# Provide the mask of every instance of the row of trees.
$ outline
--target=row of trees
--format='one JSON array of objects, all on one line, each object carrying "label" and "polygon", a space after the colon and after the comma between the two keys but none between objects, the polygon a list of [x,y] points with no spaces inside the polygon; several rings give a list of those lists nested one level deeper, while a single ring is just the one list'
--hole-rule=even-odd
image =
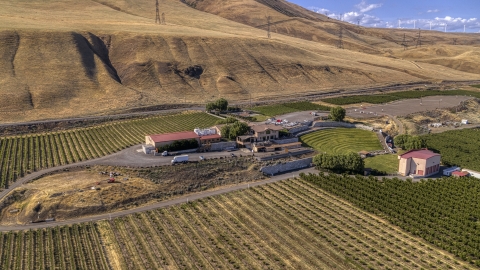
[{"label": "row of trees", "polygon": [[232,124],[228,124],[222,127],[221,129],[221,133],[222,137],[232,140],[234,140],[239,136],[244,135],[248,132],[250,128],[247,123],[238,121],[237,121]]},{"label": "row of trees", "polygon": [[351,152],[347,154],[336,154],[338,155],[323,153],[317,155],[313,158],[313,162],[318,169],[323,169],[330,170],[336,172],[363,173],[364,169],[364,160],[356,153]]},{"label": "row of trees", "polygon": [[228,107],[228,102],[226,99],[222,98],[221,98],[217,100],[216,101],[207,103],[206,106],[206,111],[210,112],[213,111],[227,111]]},{"label": "row of trees", "polygon": [[405,134],[397,135],[394,139],[394,144],[398,147],[404,150],[409,150],[425,148],[426,147],[426,143],[424,139],[418,136],[414,136]]},{"label": "row of trees", "polygon": [[190,149],[194,149],[199,147],[199,142],[195,139],[190,139],[188,140],[179,140],[167,145],[161,146],[157,148],[157,152],[172,151],[177,151]]}]

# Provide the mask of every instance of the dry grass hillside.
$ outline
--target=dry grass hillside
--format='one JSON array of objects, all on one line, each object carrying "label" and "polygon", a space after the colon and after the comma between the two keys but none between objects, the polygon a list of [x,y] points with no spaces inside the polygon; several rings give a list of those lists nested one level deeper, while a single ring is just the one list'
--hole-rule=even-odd
[{"label": "dry grass hillside", "polygon": [[[479,47],[441,45],[452,51],[451,55],[436,57],[424,47],[403,52],[396,43],[389,40],[388,35],[397,36],[395,31],[358,28],[371,34],[362,35],[345,29],[345,51],[334,48],[336,30],[342,24],[346,29],[352,26],[334,21],[289,3],[278,1],[281,5],[274,6],[267,1],[202,1],[197,3],[190,1],[188,5],[176,0],[160,0],[160,13],[165,12],[166,25],[156,25],[154,0],[113,0],[91,1],[53,0],[0,0],[0,122],[9,122],[108,113],[135,107],[163,104],[201,103],[223,96],[233,101],[281,96],[370,86],[425,81],[480,79],[469,67],[478,68],[478,61],[469,60],[460,65],[458,59],[468,59],[472,56],[478,57]],[[265,13],[273,17],[272,21],[291,19],[288,25],[289,33],[275,34],[267,40],[264,28],[257,25],[265,21]],[[237,10],[237,18],[230,16],[228,10]],[[204,4],[212,8],[216,5],[219,10],[209,10]]]}]

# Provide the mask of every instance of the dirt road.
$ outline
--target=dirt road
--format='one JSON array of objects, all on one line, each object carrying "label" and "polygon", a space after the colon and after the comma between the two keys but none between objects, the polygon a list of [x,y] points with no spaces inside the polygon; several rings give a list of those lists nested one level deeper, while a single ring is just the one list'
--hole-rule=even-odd
[{"label": "dirt road", "polygon": [[163,201],[156,203],[136,208],[111,213],[107,213],[88,217],[85,217],[63,221],[50,222],[11,226],[0,226],[0,231],[11,231],[20,230],[37,229],[86,222],[96,221],[114,218],[159,208],[163,208],[196,200],[208,197],[227,193],[235,191],[279,181],[298,176],[301,172],[308,173],[313,173],[318,172],[313,168],[309,168],[272,177],[265,180],[249,183],[243,183],[231,186],[222,187],[212,190],[198,193],[194,193],[170,200]]}]

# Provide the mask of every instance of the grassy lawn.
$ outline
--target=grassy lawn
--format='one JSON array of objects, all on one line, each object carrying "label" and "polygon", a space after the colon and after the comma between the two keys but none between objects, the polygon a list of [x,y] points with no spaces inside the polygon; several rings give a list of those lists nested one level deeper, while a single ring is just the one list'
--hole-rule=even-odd
[{"label": "grassy lawn", "polygon": [[290,103],[286,103],[270,105],[260,106],[250,108],[250,110],[258,112],[266,116],[274,117],[273,116],[285,114],[299,111],[318,110],[324,110],[329,111],[330,107],[309,102],[292,102]]},{"label": "grassy lawn", "polygon": [[398,155],[392,154],[389,154],[385,155],[379,155],[374,157],[370,157],[365,159],[365,167],[374,169],[388,173],[393,173],[398,171]]},{"label": "grassy lawn", "polygon": [[382,148],[377,136],[374,132],[358,129],[350,128],[335,128],[333,129],[321,130],[301,136],[300,139],[304,145],[312,147],[316,150],[332,154],[344,154],[350,152],[359,152],[363,150],[369,151],[376,150],[381,150]]}]

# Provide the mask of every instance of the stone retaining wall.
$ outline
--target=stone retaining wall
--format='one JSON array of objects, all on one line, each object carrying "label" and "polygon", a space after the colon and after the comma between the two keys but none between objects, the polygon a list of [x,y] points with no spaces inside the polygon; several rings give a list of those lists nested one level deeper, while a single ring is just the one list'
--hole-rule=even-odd
[{"label": "stone retaining wall", "polygon": [[286,144],[291,143],[298,142],[299,139],[296,137],[294,138],[285,139],[277,140],[271,140],[274,142],[278,144]]},{"label": "stone retaining wall", "polygon": [[309,129],[309,125],[304,125],[297,127],[290,129],[289,128],[289,133],[293,134],[296,133],[307,130]]},{"label": "stone retaining wall", "polygon": [[228,148],[236,148],[236,142],[234,141],[230,142],[226,142],[212,143],[211,146],[210,151],[221,151]]},{"label": "stone retaining wall", "polygon": [[297,160],[271,166],[261,167],[260,171],[268,175],[274,175],[279,173],[297,170],[309,167],[311,165],[313,158],[304,158],[306,159]]}]

